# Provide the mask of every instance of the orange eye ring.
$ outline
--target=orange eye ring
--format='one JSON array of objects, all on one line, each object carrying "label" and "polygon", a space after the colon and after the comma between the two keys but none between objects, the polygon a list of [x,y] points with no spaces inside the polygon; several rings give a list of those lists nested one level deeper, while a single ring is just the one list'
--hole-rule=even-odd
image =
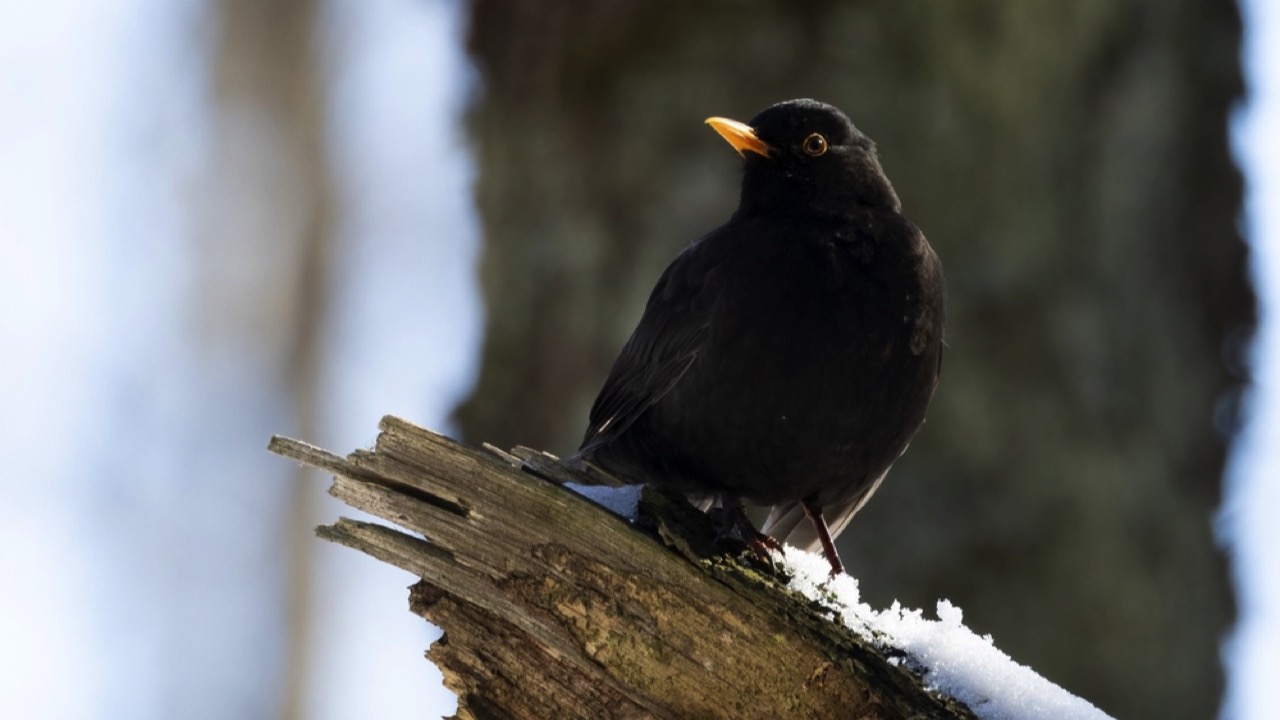
[{"label": "orange eye ring", "polygon": [[815,157],[821,156],[827,152],[828,148],[828,144],[825,138],[819,133],[813,133],[806,137],[801,146],[802,150],[808,155]]}]

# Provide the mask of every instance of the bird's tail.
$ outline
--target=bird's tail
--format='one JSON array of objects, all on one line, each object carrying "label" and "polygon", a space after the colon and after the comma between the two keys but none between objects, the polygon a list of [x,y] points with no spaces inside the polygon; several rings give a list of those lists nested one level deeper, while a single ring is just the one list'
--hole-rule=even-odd
[{"label": "bird's tail", "polygon": [[[800,502],[789,502],[773,506],[761,529],[763,533],[772,537],[782,543],[810,552],[820,551],[822,546],[815,528],[808,518]],[[849,502],[822,506],[823,515],[833,540],[841,534],[855,515],[871,497],[884,478],[884,473]]]}]

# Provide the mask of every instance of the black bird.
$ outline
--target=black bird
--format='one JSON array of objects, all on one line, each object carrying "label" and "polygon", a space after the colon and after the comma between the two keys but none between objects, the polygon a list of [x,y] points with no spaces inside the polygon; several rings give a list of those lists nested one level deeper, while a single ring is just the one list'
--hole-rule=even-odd
[{"label": "black bird", "polygon": [[[832,541],[866,502],[922,424],[939,375],[943,341],[944,287],[940,262],[922,233],[900,213],[900,202],[880,165],[874,143],[835,107],[805,98],[772,105],[746,124],[714,116],[706,121],[744,157],[740,205],[728,222],[686,248],[662,274],[637,327],[619,355],[591,411],[588,430],[576,457],[623,478],[678,488],[706,507],[717,501],[734,529],[758,552],[778,545],[771,536],[811,550],[821,547],[835,574],[844,571]],[[742,500],[774,506],[761,534],[744,515]]]}]

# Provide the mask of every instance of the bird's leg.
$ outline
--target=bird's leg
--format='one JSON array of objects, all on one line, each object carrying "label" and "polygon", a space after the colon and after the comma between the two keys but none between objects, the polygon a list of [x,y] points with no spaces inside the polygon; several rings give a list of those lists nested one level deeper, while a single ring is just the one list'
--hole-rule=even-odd
[{"label": "bird's leg", "polygon": [[721,497],[720,520],[722,532],[726,534],[734,530],[756,555],[767,562],[772,562],[769,554],[770,550],[782,552],[782,547],[778,541],[772,537],[757,530],[754,525],[746,514],[744,506],[740,498],[726,494]]},{"label": "bird's leg", "polygon": [[836,550],[823,514],[822,507],[806,499],[801,505],[814,527],[823,549],[823,553],[831,566],[830,576],[834,577],[845,572],[844,567]]}]

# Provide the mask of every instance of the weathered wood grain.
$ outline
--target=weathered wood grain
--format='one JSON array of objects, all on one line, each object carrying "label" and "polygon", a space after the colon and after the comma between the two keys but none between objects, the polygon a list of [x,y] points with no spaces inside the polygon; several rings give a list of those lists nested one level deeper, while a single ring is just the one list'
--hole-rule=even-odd
[{"label": "weathered wood grain", "polygon": [[593,482],[544,453],[521,448],[511,452],[468,447],[397,418],[385,417],[375,448],[340,456],[296,440],[272,438],[270,451],[335,474],[331,493],[350,506],[392,523],[394,527],[343,518],[318,530],[321,537],[358,550],[423,578],[410,592],[410,609],[443,629],[444,637],[427,652],[459,699],[460,718],[940,718],[973,717],[962,705],[924,690],[918,678],[851,631],[828,620],[829,612],[784,587],[772,571],[733,543],[719,540],[705,517],[680,500],[646,489],[634,525],[559,485],[564,481]]}]

